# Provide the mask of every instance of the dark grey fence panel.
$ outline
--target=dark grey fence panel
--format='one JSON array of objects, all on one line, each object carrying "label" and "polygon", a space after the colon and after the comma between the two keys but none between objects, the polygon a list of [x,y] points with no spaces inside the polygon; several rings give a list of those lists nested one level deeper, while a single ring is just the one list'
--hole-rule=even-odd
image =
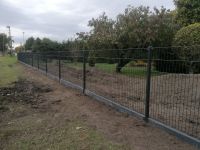
[{"label": "dark grey fence panel", "polygon": [[107,102],[118,109],[131,113],[130,114],[134,113],[138,116],[143,116],[146,121],[157,123],[159,125],[192,143],[197,144],[200,148],[200,64],[200,46],[192,46],[190,47],[178,47],[144,48],[116,49],[86,50],[59,52],[31,53],[18,53],[18,60],[29,65],[40,69],[49,74],[53,75],[59,79],[61,83],[70,85],[82,90],[84,94],[92,96]]}]

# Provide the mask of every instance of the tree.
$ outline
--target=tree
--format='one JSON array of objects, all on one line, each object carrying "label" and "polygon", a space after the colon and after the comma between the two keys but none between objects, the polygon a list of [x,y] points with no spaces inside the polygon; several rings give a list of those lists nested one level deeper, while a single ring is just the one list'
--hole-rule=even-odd
[{"label": "tree", "polygon": [[56,43],[55,43],[48,38],[43,38],[41,42],[41,51],[43,52],[54,51],[55,50],[56,52]]},{"label": "tree", "polygon": [[32,48],[33,46],[33,52],[38,52],[42,51],[41,46],[41,39],[40,38],[36,38],[34,42]]},{"label": "tree", "polygon": [[[143,49],[151,45],[155,47],[158,46],[171,46],[172,41],[175,34],[180,27],[175,23],[174,18],[174,11],[167,10],[163,7],[160,9],[154,8],[154,10],[150,11],[149,7],[139,6],[141,7],[135,7],[129,6],[126,8],[124,13],[118,15],[116,20],[109,19],[109,17],[104,13],[97,18],[93,18],[89,21],[88,26],[92,28],[89,33],[83,33],[77,34],[78,38],[71,43],[79,45],[75,48],[82,49],[86,48],[90,50],[87,56],[90,58],[87,60],[91,61],[92,67],[96,62],[117,63],[116,72],[121,72],[121,69],[134,58],[139,59],[147,57],[147,51]],[[156,68],[160,71],[164,64],[163,64],[156,62]],[[165,56],[166,52],[164,51],[156,56],[161,57]],[[129,49],[130,48],[137,48],[137,50]],[[170,49],[168,52],[170,53]]]},{"label": "tree", "polygon": [[[89,21],[88,26],[92,29],[87,33],[83,32],[77,33],[77,37],[62,43],[58,43],[49,39],[45,38],[41,40],[37,38],[33,45],[33,51],[56,51],[65,49],[66,51],[70,50],[69,55],[78,57],[83,55],[83,49],[87,49],[85,54],[88,59],[90,65],[94,66],[96,62],[113,63],[117,63],[116,68],[116,72],[121,72],[121,69],[134,58],[137,59],[144,59],[147,57],[147,53],[146,49],[148,46],[159,47],[167,47],[171,46],[172,41],[175,34],[180,27],[175,23],[174,18],[175,11],[168,10],[163,7],[160,9],[154,8],[153,12],[147,7],[142,6],[136,7],[128,6],[123,13],[119,14],[115,20],[109,18],[105,13],[101,14],[98,18],[93,18]],[[170,49],[157,54],[156,55],[157,58],[164,58],[169,55],[171,51]],[[160,63],[161,62],[156,62],[156,70],[162,71],[163,66],[170,65],[166,62]],[[81,50],[78,53],[77,50]]]},{"label": "tree", "polygon": [[[175,60],[179,58],[173,53],[173,49],[171,48],[174,37],[176,33],[180,28],[180,26],[176,23],[175,18],[175,13],[174,11],[166,10],[166,9],[162,7],[160,10],[156,9],[155,10],[155,15],[151,16],[153,17],[152,25],[151,29],[155,31],[153,35],[153,39],[151,45],[154,47],[167,47],[163,49],[155,48],[153,51],[154,62],[155,68],[156,70],[162,72],[179,72],[181,71],[176,69],[178,68],[181,69],[179,64],[173,61],[172,60]],[[170,60],[172,61],[162,61],[164,60]]]},{"label": "tree", "polygon": [[3,54],[7,53],[5,52],[8,51],[9,38],[8,38],[6,34],[2,33],[0,33],[0,50]]},{"label": "tree", "polygon": [[96,49],[104,48],[106,48],[104,49],[113,47],[113,42],[115,42],[114,34],[115,32],[114,27],[115,23],[116,22],[109,18],[108,17],[104,12],[102,15],[101,15],[96,19],[93,18],[89,21],[88,26],[92,28],[90,32],[89,43],[90,41],[90,45],[91,49],[92,47]]},{"label": "tree", "polygon": [[25,50],[32,50],[33,49],[33,45],[35,40],[33,37],[31,37],[27,39],[25,45]]},{"label": "tree", "polygon": [[200,1],[198,0],[174,0],[175,4],[177,8],[177,20],[181,25],[186,26],[190,24],[191,24],[195,23],[200,22]]},{"label": "tree", "polygon": [[40,38],[36,38],[34,41],[34,42],[32,46],[34,52],[44,52],[55,51],[59,51],[61,46],[60,45],[58,42],[53,41],[48,38],[44,38],[41,40]]},{"label": "tree", "polygon": [[174,46],[181,46],[181,48],[177,49],[174,50],[174,53],[178,56],[180,60],[183,60],[187,62],[184,67],[185,67],[186,73],[192,72],[195,73],[200,73],[200,64],[199,62],[200,54],[199,50],[200,46],[200,23],[194,23],[196,24],[192,24],[186,27],[181,28],[177,33],[175,36],[173,43]]},{"label": "tree", "polygon": [[[106,61],[106,58],[109,58],[114,57],[115,53],[107,49],[112,49],[116,41],[116,35],[114,25],[115,27],[115,21],[109,18],[108,17],[104,12],[102,15],[95,19],[93,18],[89,21],[88,26],[92,28],[89,36],[87,39],[88,43],[88,48],[91,49],[91,50],[88,55],[89,55],[89,64],[93,64],[91,65],[94,66],[95,62],[105,62],[112,63],[112,59],[107,59]],[[96,49],[97,51],[94,50]]]},{"label": "tree", "polygon": [[[174,23],[173,18],[173,16],[170,10],[166,10],[163,6],[160,10],[156,8],[155,7],[153,12],[149,11],[149,7],[145,7],[141,6],[136,8],[131,6],[130,6],[125,10],[124,14],[122,14],[118,15],[117,20],[116,27],[116,31],[119,38],[117,39],[118,47],[119,48],[125,49],[130,48],[142,48],[140,49],[146,48],[151,45],[155,47],[158,46],[170,46],[173,39],[173,37],[176,32],[178,28],[178,26]],[[118,57],[120,58],[116,68],[116,72],[120,72],[123,67],[129,62],[130,62],[133,57],[136,58],[139,56],[144,59],[147,55],[146,51],[140,50],[121,50]]]}]

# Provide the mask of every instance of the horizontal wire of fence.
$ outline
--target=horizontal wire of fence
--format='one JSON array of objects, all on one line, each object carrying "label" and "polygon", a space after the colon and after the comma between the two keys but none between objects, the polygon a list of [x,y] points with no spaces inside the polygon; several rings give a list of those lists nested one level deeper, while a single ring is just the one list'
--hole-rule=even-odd
[{"label": "horizontal wire of fence", "polygon": [[172,128],[182,132],[200,141],[200,46],[180,47],[176,47],[160,47],[144,49],[145,48],[108,50],[75,50],[55,52],[44,52],[40,53],[22,52],[18,54],[18,60],[58,77],[61,80],[68,81],[83,88],[83,92],[87,90],[104,97],[124,107],[137,112],[145,116],[145,119],[151,118],[164,124]]}]

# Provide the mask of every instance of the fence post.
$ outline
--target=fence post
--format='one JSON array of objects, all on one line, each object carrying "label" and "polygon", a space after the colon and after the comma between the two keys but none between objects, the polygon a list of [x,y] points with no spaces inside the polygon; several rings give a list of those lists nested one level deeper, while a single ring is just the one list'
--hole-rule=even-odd
[{"label": "fence post", "polygon": [[32,61],[31,64],[33,68],[33,53],[31,53],[32,55]]},{"label": "fence post", "polygon": [[37,54],[37,66],[39,70],[39,54]]},{"label": "fence post", "polygon": [[59,61],[59,82],[61,79],[61,63],[60,52],[58,53]]},{"label": "fence post", "polygon": [[45,60],[45,68],[46,74],[47,76],[48,69],[48,65],[47,67],[48,59],[46,54],[45,57],[46,55]]},{"label": "fence post", "polygon": [[86,82],[86,61],[85,54],[85,50],[83,50],[83,94],[85,94]]},{"label": "fence post", "polygon": [[149,106],[150,96],[150,92],[151,88],[150,90],[151,82],[151,70],[152,54],[152,47],[148,47],[147,49],[148,53],[148,57],[147,72],[146,84],[146,88],[145,103],[145,115],[144,120],[147,121],[148,121],[149,115]]},{"label": "fence post", "polygon": [[189,62],[190,63],[189,66],[189,74],[193,74],[193,72],[192,63],[193,63],[190,59]]}]

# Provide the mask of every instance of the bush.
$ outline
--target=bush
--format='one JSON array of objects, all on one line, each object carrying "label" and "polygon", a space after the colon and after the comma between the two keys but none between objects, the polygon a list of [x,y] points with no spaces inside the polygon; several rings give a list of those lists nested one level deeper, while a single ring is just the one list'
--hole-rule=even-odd
[{"label": "bush", "polygon": [[189,71],[187,71],[185,66],[185,62],[180,60],[177,55],[173,52],[178,50],[178,49],[173,47],[169,47],[167,48],[161,48],[155,49],[153,50],[154,54],[153,53],[154,65],[155,69],[160,72],[175,73],[186,73]]},{"label": "bush", "polygon": [[196,23],[191,25],[182,28],[176,33],[173,43],[174,46],[187,46],[200,45],[200,23]]},{"label": "bush", "polygon": [[180,46],[182,47],[178,50],[174,51],[175,55],[177,55],[179,59],[187,61],[186,65],[185,66],[188,74],[190,72],[196,73],[200,73],[200,62],[196,62],[200,60],[200,23],[196,23],[185,27],[184,27],[178,31],[174,38],[173,45],[174,46]]}]

